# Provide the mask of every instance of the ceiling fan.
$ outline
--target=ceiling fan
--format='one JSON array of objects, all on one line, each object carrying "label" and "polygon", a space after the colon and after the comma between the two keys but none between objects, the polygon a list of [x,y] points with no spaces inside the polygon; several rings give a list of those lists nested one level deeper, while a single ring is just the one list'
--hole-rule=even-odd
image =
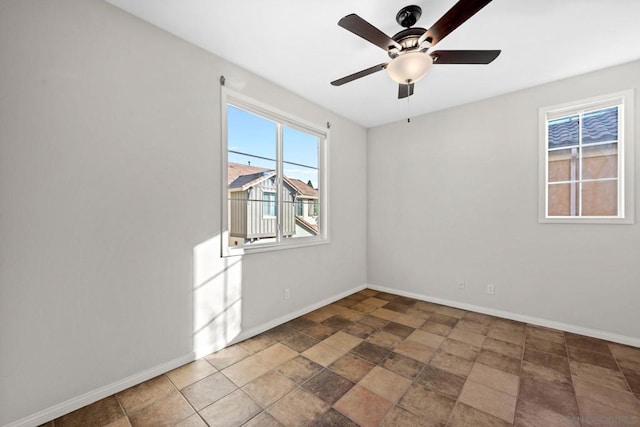
[{"label": "ceiling fan", "polygon": [[414,94],[414,83],[422,78],[433,64],[489,64],[500,54],[501,50],[442,50],[427,52],[434,46],[490,2],[492,0],[460,0],[429,29],[413,27],[421,16],[422,10],[418,5],[406,6],[397,13],[396,20],[404,29],[390,37],[357,15],[351,14],[341,18],[337,24],[386,51],[391,60],[360,71],[331,82],[336,87],[385,69],[391,78],[399,84],[398,99],[406,98]]}]

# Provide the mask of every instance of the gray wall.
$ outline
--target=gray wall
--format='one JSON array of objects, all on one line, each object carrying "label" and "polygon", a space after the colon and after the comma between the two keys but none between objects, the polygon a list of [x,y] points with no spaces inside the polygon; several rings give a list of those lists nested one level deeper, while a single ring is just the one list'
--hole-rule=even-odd
[{"label": "gray wall", "polygon": [[[195,352],[213,348],[266,324],[366,283],[366,130],[98,0],[2,0],[0,8],[0,426],[103,387],[186,360]],[[225,259],[219,258],[221,197],[220,144],[220,96],[218,80],[221,73],[242,93],[320,124],[331,121],[330,160],[331,244]],[[291,288],[291,300],[283,301],[283,288]]]},{"label": "gray wall", "polygon": [[[405,121],[370,129],[368,137],[368,283],[404,292],[528,316],[634,338],[640,343],[640,263],[640,225],[538,224],[538,108],[632,88],[636,89],[635,130],[640,131],[640,107],[638,99],[640,80],[640,61],[628,64],[415,118],[409,124]],[[495,296],[486,295],[485,290],[489,282],[497,287]],[[457,283],[466,280],[466,291],[457,290]],[[640,150],[636,149],[635,167],[640,167]],[[636,184],[636,207],[640,200]]]}]

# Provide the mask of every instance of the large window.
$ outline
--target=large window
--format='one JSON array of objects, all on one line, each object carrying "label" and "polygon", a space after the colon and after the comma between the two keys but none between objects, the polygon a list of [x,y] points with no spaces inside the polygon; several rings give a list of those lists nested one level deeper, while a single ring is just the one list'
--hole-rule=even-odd
[{"label": "large window", "polygon": [[632,131],[633,117],[632,112],[633,92],[625,92],[565,105],[544,108],[540,110],[541,134],[541,144],[540,169],[541,181],[540,222],[570,222],[633,223],[633,140]]},{"label": "large window", "polygon": [[327,220],[326,157],[328,130],[301,120],[223,88],[223,133],[224,149],[223,158],[225,205],[223,212],[223,255],[229,255],[327,242]]}]

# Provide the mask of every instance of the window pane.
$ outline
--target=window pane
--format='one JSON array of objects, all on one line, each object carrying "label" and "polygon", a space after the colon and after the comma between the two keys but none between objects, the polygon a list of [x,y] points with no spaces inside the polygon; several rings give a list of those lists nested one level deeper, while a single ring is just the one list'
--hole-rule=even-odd
[{"label": "window pane", "polygon": [[617,141],[618,137],[618,106],[583,114],[582,133],[582,140],[583,144],[612,141]]},{"label": "window pane", "polygon": [[579,115],[567,117],[548,121],[548,148],[553,148],[564,147],[578,144],[579,138]]},{"label": "window pane", "polygon": [[606,145],[587,146],[583,147],[582,152],[583,162],[582,160],[583,174],[583,179],[617,178],[618,174],[618,167],[617,144],[604,144]]},{"label": "window pane", "polygon": [[578,215],[578,183],[565,184],[548,184],[548,216],[574,216]]},{"label": "window pane", "polygon": [[579,168],[578,149],[575,148],[561,150],[551,151],[548,154],[548,182],[574,181],[579,178]]},{"label": "window pane", "polygon": [[319,195],[319,180],[318,167],[319,139],[316,135],[310,134],[294,128],[285,126],[283,130],[283,167],[285,182],[283,196],[283,236],[292,238],[313,236],[319,233],[319,220],[317,206]]},{"label": "window pane", "polygon": [[275,122],[238,108],[228,105],[227,112],[228,154],[227,161],[229,208],[228,206],[229,246],[235,246],[272,242],[276,240],[277,230],[276,208],[277,204],[276,169],[277,126]]},{"label": "window pane", "polygon": [[617,180],[586,182],[582,184],[582,216],[617,216],[618,196],[617,192],[618,188],[618,184]]}]

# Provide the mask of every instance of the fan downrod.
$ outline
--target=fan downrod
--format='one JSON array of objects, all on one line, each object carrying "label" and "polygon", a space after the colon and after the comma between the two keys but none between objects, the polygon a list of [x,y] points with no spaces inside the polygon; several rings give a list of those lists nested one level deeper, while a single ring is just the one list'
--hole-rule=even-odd
[{"label": "fan downrod", "polygon": [[403,8],[397,13],[396,18],[396,22],[403,27],[408,28],[416,24],[421,16],[422,11],[420,7],[416,5],[410,5]]}]

